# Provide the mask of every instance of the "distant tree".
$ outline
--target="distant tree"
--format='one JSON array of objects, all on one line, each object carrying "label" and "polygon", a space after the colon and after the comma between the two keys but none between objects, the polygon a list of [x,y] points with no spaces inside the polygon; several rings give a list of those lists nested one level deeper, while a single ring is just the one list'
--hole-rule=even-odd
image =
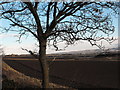
[{"label": "distant tree", "polygon": [[[59,49],[57,44],[64,41],[66,46],[70,45],[75,43],[75,41],[82,40],[87,40],[92,46],[95,45],[99,47],[102,47],[96,43],[99,41],[104,40],[105,40],[109,42],[113,40],[114,39],[107,38],[102,34],[106,34],[108,36],[113,33],[115,29],[112,23],[111,17],[110,13],[106,14],[105,10],[110,9],[108,10],[112,10],[116,12],[117,8],[117,4],[114,2],[34,2],[30,0],[27,0],[30,2],[7,2],[9,3],[4,2],[0,2],[1,8],[1,18],[4,19],[8,20],[11,22],[9,27],[7,28],[6,26],[5,30],[10,31],[18,31],[20,36],[19,39],[23,36],[29,34],[33,35],[33,37],[37,40],[39,49],[38,53],[39,53],[38,60],[39,60],[42,71],[42,84],[43,88],[49,88],[49,69],[48,62],[46,59],[46,49],[47,43],[52,45],[57,49],[55,50],[59,50]],[[35,56],[33,52],[28,50],[31,54]],[[100,36],[100,32],[102,35],[104,36]]]}]

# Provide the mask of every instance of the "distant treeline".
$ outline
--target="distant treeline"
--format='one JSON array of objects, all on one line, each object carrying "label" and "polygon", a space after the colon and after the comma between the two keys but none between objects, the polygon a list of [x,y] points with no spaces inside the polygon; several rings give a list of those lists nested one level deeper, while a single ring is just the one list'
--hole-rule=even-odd
[{"label": "distant treeline", "polygon": [[97,57],[107,57],[105,56],[110,57],[115,57],[120,56],[120,53],[101,53],[101,54],[94,56]]},{"label": "distant treeline", "polygon": [[[88,58],[86,57],[90,58],[103,57],[116,57],[120,55],[120,52],[101,52],[103,53],[99,53],[98,55],[93,54],[95,53],[91,54],[93,53],[87,54],[48,54],[46,58],[51,60],[54,59],[74,59],[74,60],[82,58]],[[34,59],[35,57],[31,55],[6,55],[5,58],[21,58],[24,59],[22,58],[27,59]],[[36,54],[36,56],[37,56],[37,55]]]}]

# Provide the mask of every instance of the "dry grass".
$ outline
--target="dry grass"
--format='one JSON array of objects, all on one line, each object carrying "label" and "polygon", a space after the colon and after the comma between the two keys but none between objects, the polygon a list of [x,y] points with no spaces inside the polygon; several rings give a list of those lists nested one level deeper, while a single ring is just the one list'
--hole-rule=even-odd
[{"label": "dry grass", "polygon": [[[40,87],[41,85],[41,80],[38,80],[38,79],[27,76],[15,70],[8,65],[4,62],[2,64],[2,69],[3,73],[2,74],[6,76],[8,76],[6,77],[10,80],[14,80],[13,81],[18,83],[19,84],[23,87],[27,87],[32,86]],[[50,88],[70,88],[68,87],[56,84],[50,83]]]}]

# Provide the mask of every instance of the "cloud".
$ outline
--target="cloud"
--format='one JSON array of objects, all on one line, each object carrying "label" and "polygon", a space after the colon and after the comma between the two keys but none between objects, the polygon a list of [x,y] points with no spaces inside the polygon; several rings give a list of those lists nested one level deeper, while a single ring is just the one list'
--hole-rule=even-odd
[{"label": "cloud", "polygon": [[7,34],[3,33],[5,34],[0,34],[0,38],[5,38],[12,37],[16,37],[20,35],[16,34],[9,34],[5,33]]},{"label": "cloud", "polygon": [[[26,42],[25,40],[24,43],[19,44],[11,42],[13,44],[6,45],[5,43],[4,47],[5,45],[4,49],[6,54],[27,54],[29,53],[21,49],[21,47],[29,50],[34,50],[35,49],[34,40],[32,42],[32,39]],[[56,51],[58,52],[62,52],[77,51],[87,50],[90,49],[88,50],[95,49],[99,49],[99,48],[95,46],[91,46],[91,44],[89,42],[85,41],[77,41],[76,44],[70,46],[65,49],[66,50],[60,51]],[[115,41],[110,45],[108,42],[103,42],[103,45],[107,48],[111,48],[117,46],[119,42],[119,46],[120,44],[120,42],[117,40]],[[52,48],[54,47],[47,47],[47,54],[54,53],[56,53],[55,49]],[[6,37],[13,37],[18,34],[5,34],[1,36],[0,37],[8,38]],[[62,48],[64,45],[64,43],[61,43],[59,46]],[[120,41],[120,37],[115,37],[118,38]],[[100,45],[100,42],[99,43]]]},{"label": "cloud", "polygon": [[[60,51],[56,51],[59,52],[63,52],[76,51],[88,50],[99,49],[97,46],[93,46],[87,41],[78,41],[73,45],[68,46],[65,50]],[[106,41],[103,41],[102,45],[106,48],[104,49],[112,48],[116,47],[118,44],[118,40],[115,40],[114,42],[110,44]],[[55,49],[54,51],[52,46],[51,48],[49,47],[48,46],[47,51],[48,55],[50,53],[56,53]],[[100,45],[102,43],[100,42],[96,43]],[[64,44],[59,45],[62,46],[64,46]],[[117,36],[116,38],[118,38]],[[120,38],[119,39],[120,41]]]},{"label": "cloud", "polygon": [[5,54],[29,54],[27,51],[23,50],[22,49],[22,48],[34,51],[35,49],[35,45],[31,43],[32,44],[28,43],[29,44],[25,43],[24,44],[22,43],[20,44],[14,43],[10,45],[4,45],[4,48],[3,46]]},{"label": "cloud", "polygon": [[[4,47],[4,50],[5,54],[27,54],[29,53],[21,49],[21,46],[10,46],[8,47]],[[22,47],[29,50],[33,48],[34,47]]]}]

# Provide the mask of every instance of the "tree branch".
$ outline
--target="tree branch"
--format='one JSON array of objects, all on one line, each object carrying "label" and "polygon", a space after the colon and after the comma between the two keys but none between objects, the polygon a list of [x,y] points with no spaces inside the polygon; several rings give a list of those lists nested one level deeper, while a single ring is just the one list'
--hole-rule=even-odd
[{"label": "tree branch", "polygon": [[1,2],[0,5],[6,4],[7,3],[11,3],[9,2]]},{"label": "tree branch", "polygon": [[38,36],[28,28],[15,22],[11,19],[5,16],[4,17],[9,20],[14,24],[10,24],[13,26],[16,26],[21,27],[28,30],[30,33],[38,39]]},{"label": "tree branch", "polygon": [[50,11],[50,6],[54,3],[50,2],[48,6],[47,13],[47,17],[46,28],[47,28],[46,31],[48,31],[49,27],[49,17],[50,13],[49,15]]},{"label": "tree branch", "polygon": [[42,38],[43,32],[41,24],[40,19],[38,15],[31,2],[23,2],[26,4],[33,15],[35,19],[37,26],[37,30],[38,38],[41,42],[41,40],[43,37]]},{"label": "tree branch", "polygon": [[21,49],[26,51],[36,58],[37,60],[38,58],[38,56],[32,52],[32,51],[27,49],[21,48]]},{"label": "tree branch", "polygon": [[22,8],[24,9],[18,10],[9,10],[5,12],[2,13],[2,14],[15,12],[21,12],[25,10],[26,9],[28,8],[26,7]]}]

